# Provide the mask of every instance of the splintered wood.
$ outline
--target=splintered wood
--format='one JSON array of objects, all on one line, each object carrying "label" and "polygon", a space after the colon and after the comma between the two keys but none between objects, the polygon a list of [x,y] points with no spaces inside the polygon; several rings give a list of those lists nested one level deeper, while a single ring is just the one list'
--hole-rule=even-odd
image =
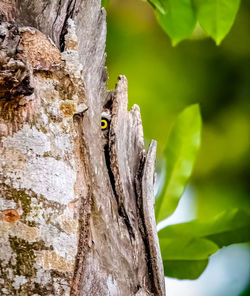
[{"label": "splintered wood", "polygon": [[[139,107],[135,106],[128,112],[127,79],[120,75],[115,91],[106,91],[107,75],[105,65],[106,15],[98,0],[73,1],[31,0],[14,1],[0,0],[0,233],[0,295],[29,295],[100,296],[165,295],[163,270],[154,216],[154,206],[153,183],[156,142],[152,142],[147,153],[144,147],[143,131]],[[101,119],[104,111],[109,114],[109,123],[105,133],[101,128]]]}]

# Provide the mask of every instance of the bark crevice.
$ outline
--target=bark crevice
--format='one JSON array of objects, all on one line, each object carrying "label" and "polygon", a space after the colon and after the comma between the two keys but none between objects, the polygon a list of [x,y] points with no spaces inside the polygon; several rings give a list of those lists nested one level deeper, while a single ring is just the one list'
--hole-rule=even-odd
[{"label": "bark crevice", "polygon": [[63,24],[60,36],[59,41],[60,50],[63,52],[65,48],[65,36],[67,33],[67,27],[68,27],[67,23],[68,19],[73,17],[74,9],[75,11],[76,0],[71,0],[68,4],[66,11],[66,15],[65,17],[64,24]]},{"label": "bark crevice", "polygon": [[[139,106],[134,106],[128,112],[127,83],[125,76],[120,76],[115,91],[106,91],[107,74],[105,64],[106,14],[99,0],[16,0],[0,0],[0,19],[11,19],[11,25],[0,23],[0,86],[0,138],[0,191],[0,229],[3,234],[1,238],[0,265],[2,270],[8,270],[0,284],[0,289],[8,289],[5,294],[25,296],[31,294],[76,296],[131,295],[164,295],[164,279],[153,210],[153,176],[156,145],[152,144],[146,156]],[[26,247],[22,252],[23,259],[32,255],[32,273],[26,273],[21,280],[14,262],[17,257],[18,244]],[[101,127],[101,117],[104,108],[109,108],[111,115],[109,133],[105,139]],[[2,7],[7,7],[8,11],[2,13]]]}]

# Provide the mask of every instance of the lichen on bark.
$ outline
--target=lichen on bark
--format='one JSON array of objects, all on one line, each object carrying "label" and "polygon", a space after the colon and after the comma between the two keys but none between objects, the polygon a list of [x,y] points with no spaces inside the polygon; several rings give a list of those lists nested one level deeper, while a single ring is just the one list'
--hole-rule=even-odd
[{"label": "lichen on bark", "polygon": [[[0,142],[0,179],[0,204],[2,213],[0,222],[1,236],[1,250],[0,254],[2,270],[0,288],[1,294],[32,295],[36,293],[40,295],[69,295],[71,282],[74,270],[74,260],[77,252],[78,230],[78,211],[80,195],[84,195],[84,187],[77,190],[76,183],[78,172],[78,157],[73,153],[77,146],[76,132],[73,117],[74,113],[81,113],[86,109],[84,87],[80,77],[81,65],[77,59],[77,51],[67,46],[62,54],[51,42],[48,38],[36,29],[16,26],[16,35],[19,35],[19,40],[16,44],[16,50],[10,59],[8,49],[5,58],[2,61],[0,84],[7,88],[1,92],[0,105],[0,121],[1,125]],[[13,72],[8,66],[11,58],[16,65],[23,64],[32,86],[32,93],[15,91],[21,87],[26,76],[22,74],[19,80],[13,77],[18,71],[22,73],[22,67]],[[13,25],[4,23],[6,36],[12,35],[7,30],[12,30]],[[5,48],[9,46],[12,40],[7,41]],[[57,277],[51,274],[56,271]],[[17,284],[21,277],[22,281]]]},{"label": "lichen on bark", "polygon": [[[156,147],[153,143],[147,155],[145,151],[139,106],[135,106],[127,112],[127,80],[121,75],[114,91],[106,91],[107,72],[104,65],[106,29],[105,12],[99,0],[72,0],[52,1],[24,0],[20,1],[0,0],[0,189],[0,245],[0,265],[1,269],[0,290],[3,295],[69,295],[74,296],[97,295],[165,295],[163,278],[154,219],[152,190],[155,152]],[[104,135],[100,127],[102,112],[108,108],[110,115],[110,128]],[[8,11],[2,13],[2,7],[7,7]]]}]

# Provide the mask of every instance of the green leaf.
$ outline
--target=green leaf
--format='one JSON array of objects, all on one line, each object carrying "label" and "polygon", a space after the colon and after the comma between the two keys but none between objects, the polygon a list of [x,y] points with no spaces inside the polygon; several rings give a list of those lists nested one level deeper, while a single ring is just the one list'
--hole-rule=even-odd
[{"label": "green leaf", "polygon": [[164,9],[166,13],[164,13],[160,10],[156,10],[156,16],[161,26],[164,30],[170,37],[174,46],[178,44],[182,40],[188,38],[192,33],[195,27],[196,23],[196,13],[194,8],[192,4],[192,0],[162,0]]},{"label": "green leaf", "polygon": [[148,0],[149,3],[157,10],[161,13],[164,14],[166,13],[166,10],[163,3],[164,3],[165,0]]},{"label": "green leaf", "polygon": [[181,279],[189,279],[194,280],[198,278],[202,273],[205,269],[208,263],[208,260],[182,260],[178,261],[174,260],[166,260],[168,261],[163,260],[164,270],[164,274],[169,277]]},{"label": "green leaf", "polygon": [[196,0],[195,2],[197,9],[198,16],[198,20],[200,24],[207,33],[215,40],[218,46],[230,30],[233,24],[240,4],[240,0]]},{"label": "green leaf", "polygon": [[232,210],[224,212],[216,217],[210,222],[210,226],[205,224],[203,226],[203,235],[210,240],[216,243],[220,247],[227,246],[231,244],[237,243],[241,243],[250,241],[250,215],[243,211],[238,209],[232,209]]},{"label": "green leaf", "polygon": [[246,226],[248,227],[242,227],[238,229],[233,230],[226,232],[221,233],[208,236],[206,237],[210,240],[216,243],[220,248],[227,245],[239,243],[248,242],[250,241],[250,226]]},{"label": "green leaf", "polygon": [[176,237],[174,240],[171,238],[162,237],[159,239],[162,257],[163,260],[202,260],[207,258],[218,250],[218,246],[214,243],[208,239],[188,237],[184,236],[180,238]]},{"label": "green leaf", "polygon": [[177,239],[178,237],[183,236],[197,238],[206,238],[212,241],[221,247],[229,245],[235,243],[241,243],[250,241],[250,215],[242,210],[238,209],[230,209],[232,210],[225,211],[209,220],[209,221],[194,220],[189,222],[172,225],[167,226],[158,232],[159,238]]},{"label": "green leaf", "polygon": [[206,239],[195,238],[182,236],[178,238],[173,239],[164,237],[159,239],[161,249],[162,257],[164,264],[164,272],[166,276],[182,279],[197,279],[207,266],[209,256],[214,253],[218,250],[218,246],[212,242]]},{"label": "green leaf", "polygon": [[199,107],[198,105],[191,105],[180,114],[171,130],[166,148],[164,154],[166,158],[166,178],[164,187],[160,196],[156,199],[155,208],[155,212],[157,223],[172,214],[176,208],[184,190],[184,188],[191,174],[197,152],[200,146],[201,128],[201,119]]},{"label": "green leaf", "polygon": [[243,211],[238,209],[231,209],[233,210],[226,211],[214,217],[208,221],[194,220],[189,222],[168,226],[158,232],[161,251],[164,264],[165,275],[181,279],[195,279],[202,273],[206,266],[210,255],[216,252],[220,248],[235,243],[242,243],[250,241],[250,215]]}]

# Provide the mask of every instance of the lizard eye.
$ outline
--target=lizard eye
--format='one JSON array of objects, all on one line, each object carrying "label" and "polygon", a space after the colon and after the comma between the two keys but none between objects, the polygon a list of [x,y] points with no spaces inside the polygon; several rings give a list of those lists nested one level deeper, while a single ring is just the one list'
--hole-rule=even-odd
[{"label": "lizard eye", "polygon": [[102,118],[101,123],[101,129],[104,130],[108,128],[108,120],[104,118]]}]

